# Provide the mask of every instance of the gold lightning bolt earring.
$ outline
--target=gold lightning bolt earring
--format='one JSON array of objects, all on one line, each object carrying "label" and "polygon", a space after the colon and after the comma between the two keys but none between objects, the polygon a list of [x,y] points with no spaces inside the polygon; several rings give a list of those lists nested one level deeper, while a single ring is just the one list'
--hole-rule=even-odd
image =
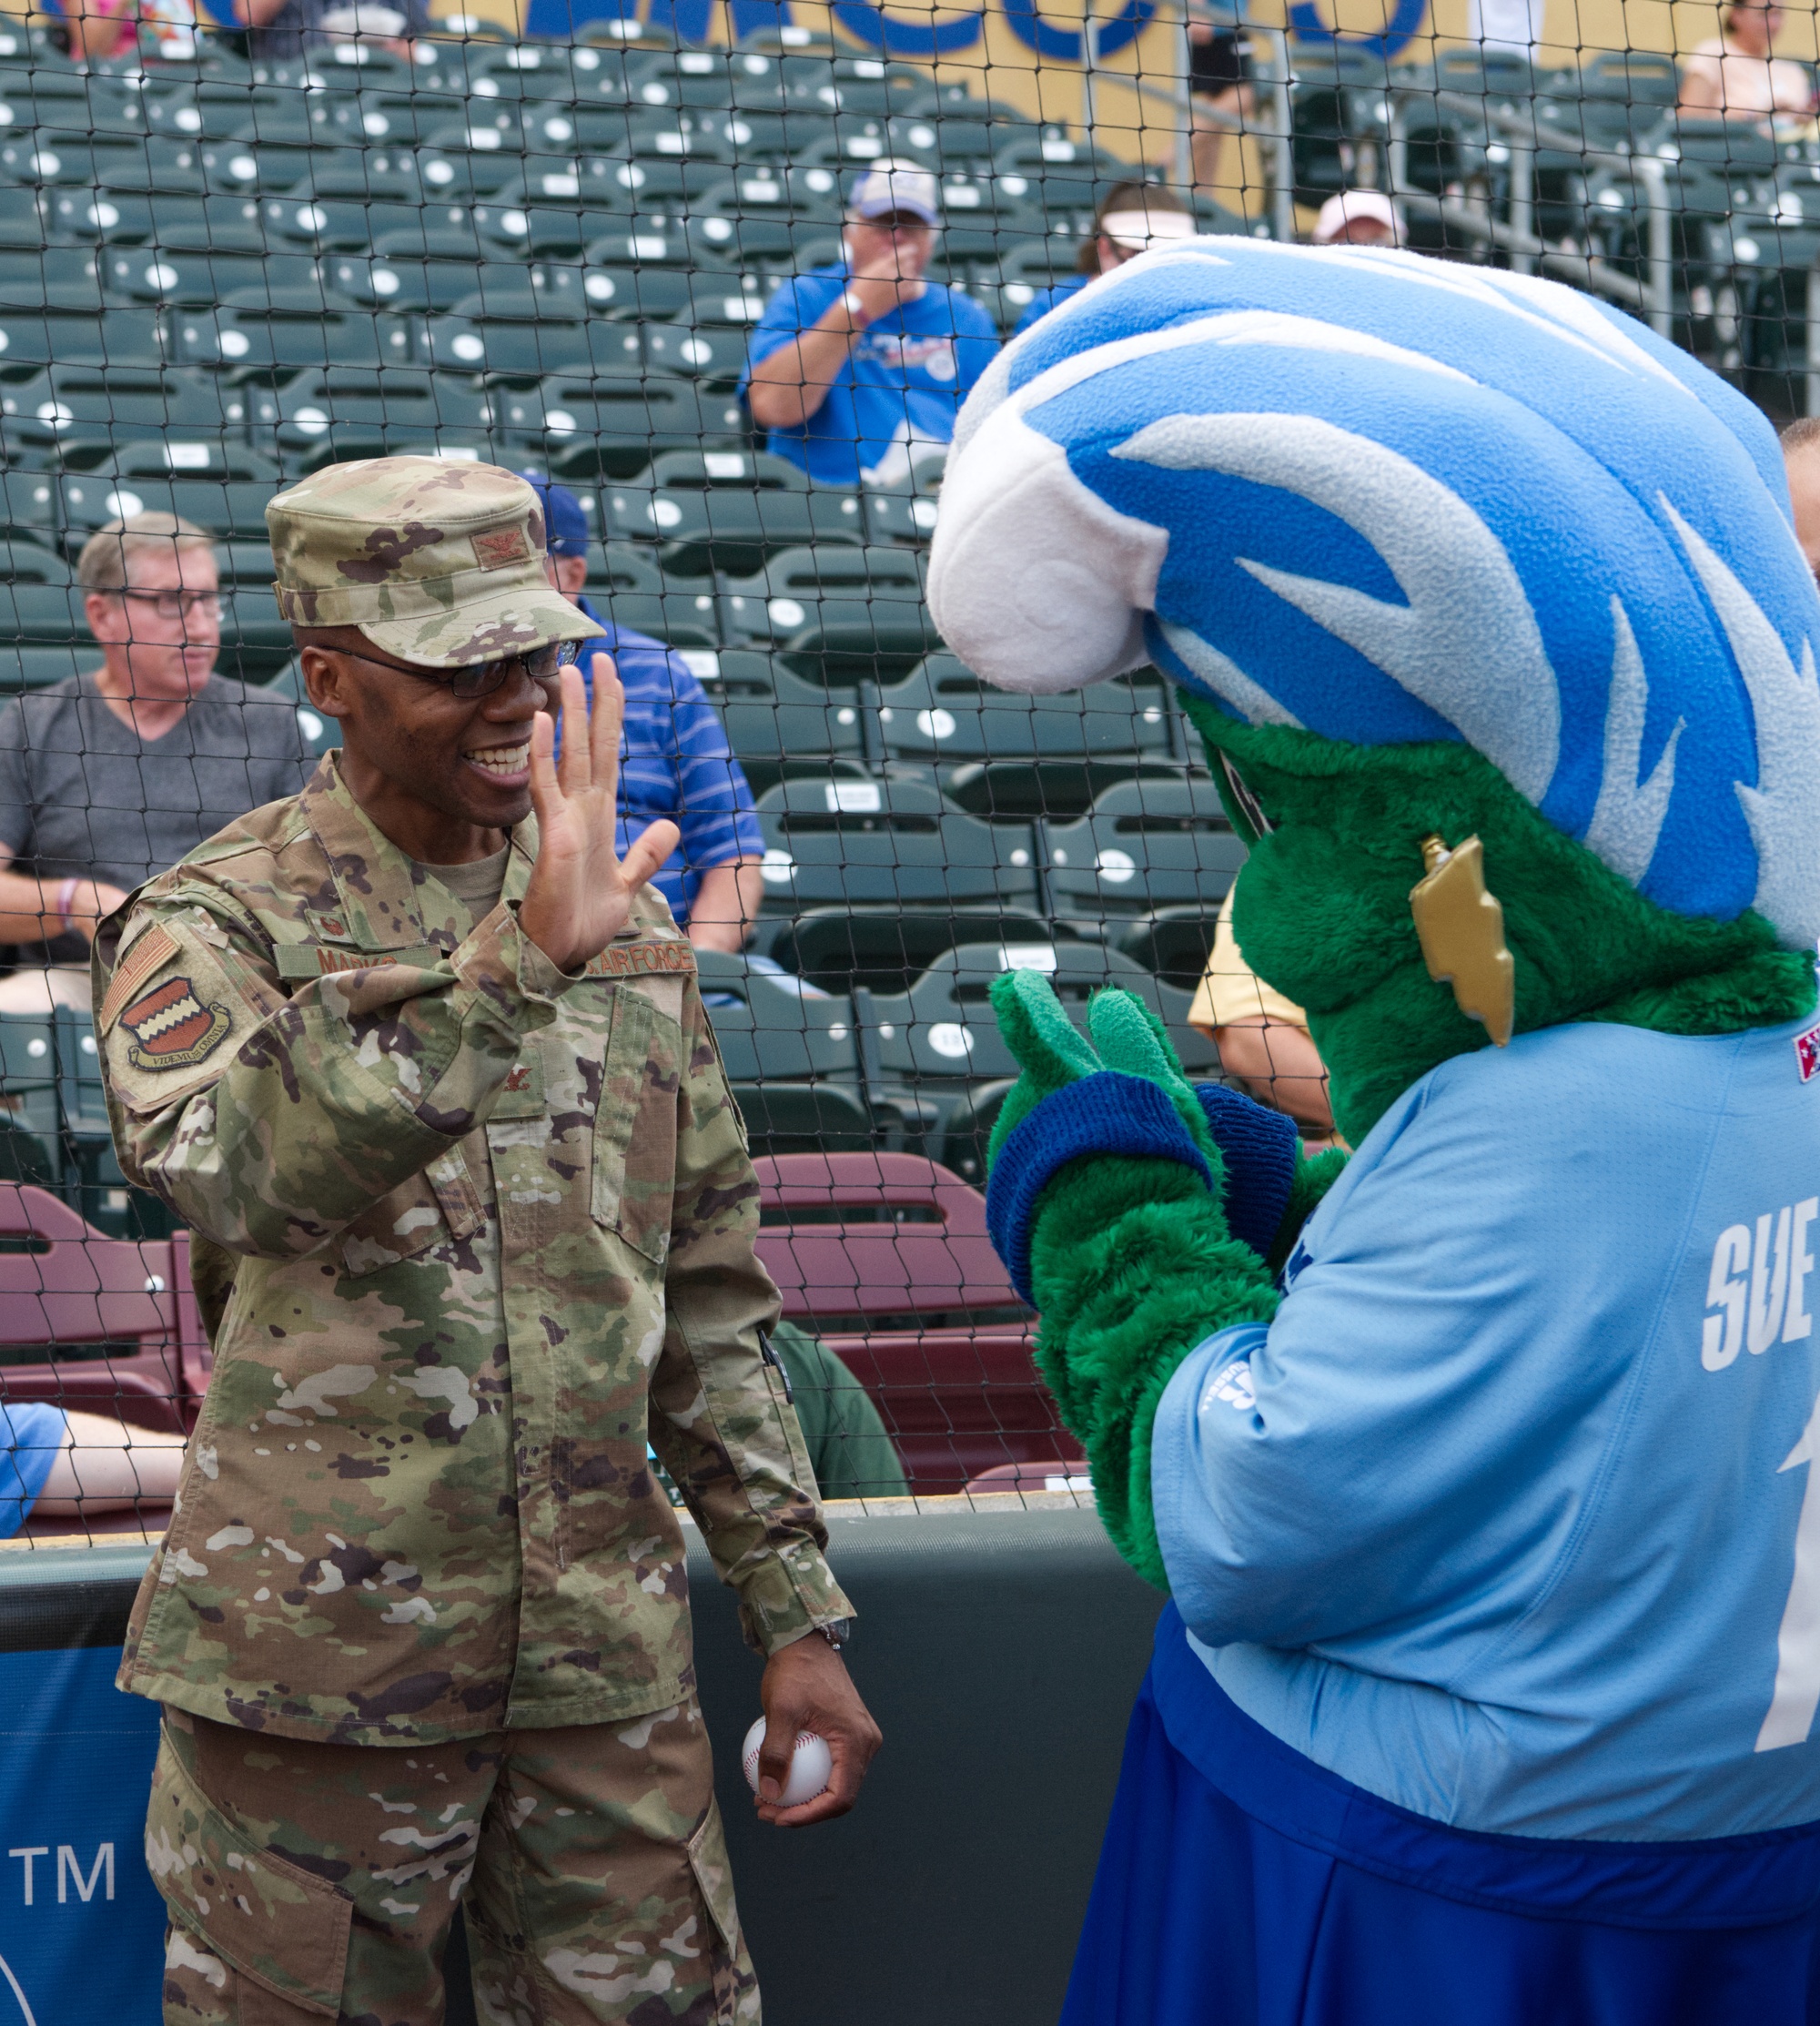
[{"label": "gold lightning bolt earring", "polygon": [[1427,875],[1412,888],[1409,898],[1421,949],[1431,979],[1451,984],[1461,1012],[1482,1023],[1495,1045],[1504,1047],[1512,1036],[1514,1011],[1514,962],[1505,942],[1502,905],[1485,886],[1481,841],[1473,835],[1451,850],[1437,834],[1421,840]]}]

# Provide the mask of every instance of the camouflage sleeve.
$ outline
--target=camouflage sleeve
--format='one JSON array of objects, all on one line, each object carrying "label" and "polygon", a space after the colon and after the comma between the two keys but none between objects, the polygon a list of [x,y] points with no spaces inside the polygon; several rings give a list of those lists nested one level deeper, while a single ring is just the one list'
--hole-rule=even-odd
[{"label": "camouflage sleeve", "polygon": [[854,1615],[824,1557],[827,1541],[812,1467],[780,1366],[767,1355],[763,1334],[779,1315],[778,1292],[753,1248],[758,1226],[758,1190],[740,1120],[697,988],[691,978],[683,998],[684,1059],[680,1081],[675,1190],[666,1273],[666,1335],[652,1383],[652,1442],[689,1504],[723,1579],[737,1590],[747,1642],[767,1656],[820,1626]]},{"label": "camouflage sleeve", "polygon": [[528,1033],[549,1023],[570,980],[521,932],[511,906],[499,905],[447,958],[434,965],[387,963],[308,978],[286,996],[268,945],[221,895],[196,886],[140,899],[96,956],[96,1023],[116,1145],[126,1176],[158,1195],[198,1231],[234,1252],[277,1259],[308,1255],[374,1202],[448,1150],[486,1116]]}]

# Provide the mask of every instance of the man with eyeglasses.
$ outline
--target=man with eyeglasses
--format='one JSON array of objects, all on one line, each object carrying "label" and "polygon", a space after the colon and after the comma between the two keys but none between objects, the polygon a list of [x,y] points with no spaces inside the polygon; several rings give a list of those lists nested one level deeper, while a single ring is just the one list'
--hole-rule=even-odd
[{"label": "man with eyeglasses", "polygon": [[[840,1660],[850,1607],[834,1580],[801,1433],[766,1337],[779,1300],[754,1251],[758,1189],[696,986],[694,952],[649,882],[678,835],[662,820],[617,848],[621,687],[606,655],[593,657],[592,716],[573,653],[602,632],[545,581],[543,519],[531,487],[503,470],[401,457],[328,467],[269,506],[279,603],[295,629],[310,700],[341,734],[303,794],[240,819],[107,919],[96,942],[97,1028],[122,1166],[191,1225],[197,1293],[216,1359],[171,1529],[139,1593],[119,1682],[166,1705],[147,1847],[169,1911],[164,2018],[190,2026],[320,2015],[426,2025],[444,2016],[440,1965],[456,1905],[463,1902],[481,2015],[549,2021],[757,2020],[757,1990],[740,1934],[693,1665],[683,1538],[646,1443],[685,1498],[765,1666],[764,1819],[801,1827],[847,1809],[878,1737]],[[798,1728],[830,1740],[834,1783],[801,1808],[777,1805]]]},{"label": "man with eyeglasses", "polygon": [[222,617],[213,541],[206,530],[169,513],[145,513],[105,524],[86,543],[76,568],[88,628],[101,649],[102,666],[10,702],[0,714],[0,945],[13,945],[14,975],[0,978],[0,1012],[32,1013],[89,1006],[88,947],[97,922],[139,883],[171,866],[243,812],[298,791],[314,765],[293,704],[216,673]]}]

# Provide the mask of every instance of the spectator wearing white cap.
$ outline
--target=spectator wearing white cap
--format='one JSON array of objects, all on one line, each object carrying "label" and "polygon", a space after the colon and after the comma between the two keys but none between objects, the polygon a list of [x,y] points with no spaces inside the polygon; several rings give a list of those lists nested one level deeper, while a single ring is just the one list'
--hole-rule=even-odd
[{"label": "spectator wearing white cap", "polygon": [[1097,209],[1091,236],[1082,241],[1077,262],[1078,275],[1038,292],[1020,318],[1013,335],[1019,335],[1099,275],[1113,270],[1155,245],[1194,238],[1198,230],[1188,205],[1173,192],[1156,185],[1136,181],[1119,184],[1107,193]]},{"label": "spectator wearing white cap", "polygon": [[1328,198],[1320,210],[1310,241],[1317,246],[1346,244],[1358,246],[1395,247],[1402,244],[1404,234],[1401,218],[1390,198],[1373,189],[1348,189]]},{"label": "spectator wearing white cap", "polygon": [[925,279],[940,218],[936,178],[915,166],[882,161],[858,177],[848,200],[842,260],[795,278],[778,289],[753,336],[741,391],[755,421],[769,431],[768,449],[803,467],[813,480],[836,484],[888,483],[909,476],[921,446],[945,446],[951,441],[959,406],[997,350],[996,331],[984,309],[957,288]]}]

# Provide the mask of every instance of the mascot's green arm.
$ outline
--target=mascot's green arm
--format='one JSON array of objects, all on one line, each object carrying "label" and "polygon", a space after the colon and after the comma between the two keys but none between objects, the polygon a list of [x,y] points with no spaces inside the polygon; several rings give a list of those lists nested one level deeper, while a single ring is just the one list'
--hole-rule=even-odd
[{"label": "mascot's green arm", "polygon": [[1182,1361],[1211,1334],[1234,1323],[1269,1321],[1280,1300],[1269,1270],[1255,1251],[1229,1235],[1218,1199],[1192,1170],[1168,1160],[1093,1156],[1070,1162],[1039,1198],[1031,1237],[1031,1280],[1041,1318],[1036,1356],[1066,1423],[1087,1454],[1102,1521],[1119,1553],[1151,1583],[1168,1588],[1152,1513],[1149,1471],[1152,1424],[1165,1389]]},{"label": "mascot's green arm", "polygon": [[[1004,1105],[993,1138],[987,1218],[1016,1284],[1041,1313],[1036,1359],[1067,1425],[1087,1452],[1102,1518],[1116,1546],[1147,1578],[1167,1587],[1152,1514],[1149,1482],[1150,1429],[1164,1390],[1184,1358],[1209,1336],[1234,1323],[1269,1321],[1279,1301],[1266,1252],[1287,1254],[1309,1213],[1344,1161],[1343,1154],[1303,1161],[1292,1123],[1231,1092],[1204,1090],[1187,1082],[1159,1020],[1133,995],[1114,989],[1097,995],[1089,1008],[1091,1043],[1075,1028],[1045,979],[1025,971],[1002,977],[993,987],[994,1008],[1024,1074]],[[1233,1190],[1247,1191],[1228,1217]],[[1254,1242],[1234,1234],[1236,1220]]]}]

